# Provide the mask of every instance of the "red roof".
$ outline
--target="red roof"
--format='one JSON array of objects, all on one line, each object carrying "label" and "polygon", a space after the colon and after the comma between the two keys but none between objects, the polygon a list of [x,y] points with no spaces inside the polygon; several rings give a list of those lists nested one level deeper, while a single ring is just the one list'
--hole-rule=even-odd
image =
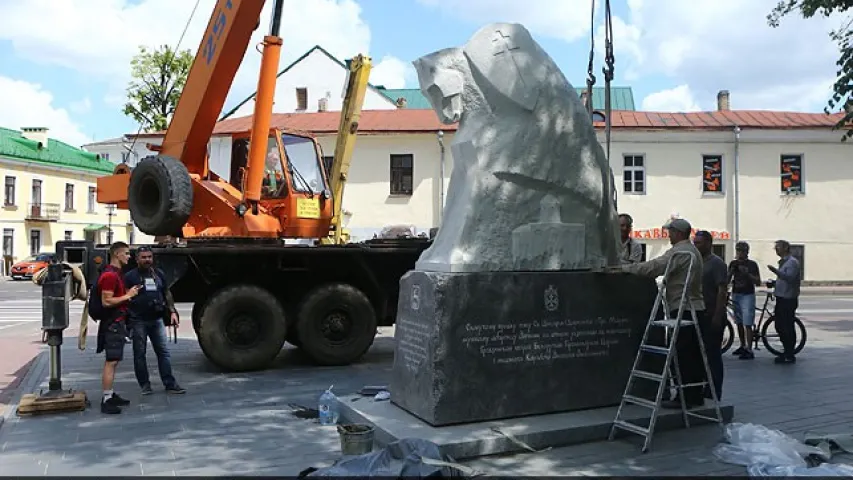
[{"label": "red roof", "polygon": [[[810,129],[831,128],[842,118],[843,114],[806,113],[767,111],[723,111],[675,113],[663,112],[612,111],[612,128],[620,130],[663,130],[668,129],[691,130],[712,130],[729,129],[736,125],[742,128],[759,129]],[[440,123],[434,111],[423,109],[395,109],[391,110],[363,110],[359,124],[359,134],[381,134],[434,132],[440,130],[451,132],[457,129],[457,124],[445,125]],[[340,112],[316,112],[312,113],[296,113],[274,114],[272,118],[272,126],[284,130],[317,134],[333,134],[337,132],[340,120]],[[251,127],[251,115],[218,122],[213,134],[225,134],[250,131]],[[604,122],[596,122],[596,128],[604,128]],[[153,133],[140,136],[160,136],[164,133]]]}]

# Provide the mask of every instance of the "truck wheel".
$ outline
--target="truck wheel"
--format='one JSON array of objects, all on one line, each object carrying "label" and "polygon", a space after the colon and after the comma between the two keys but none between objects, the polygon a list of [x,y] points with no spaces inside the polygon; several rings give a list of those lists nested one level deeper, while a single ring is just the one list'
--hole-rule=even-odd
[{"label": "truck wheel", "polygon": [[194,303],[192,310],[191,315],[192,326],[196,335],[200,347],[203,353],[206,357],[210,357],[209,356],[205,348],[204,344],[201,340],[200,332],[201,324],[201,320],[204,314],[205,301],[199,301]]},{"label": "truck wheel", "polygon": [[193,203],[193,185],[186,166],[176,159],[166,156],[152,156],[144,159],[132,170],[128,190],[128,203],[132,218],[140,230],[147,234],[157,236],[174,235],[180,232],[190,215]]},{"label": "truck wheel", "polygon": [[369,300],[365,294],[349,284],[334,283],[321,286],[308,293],[297,310],[297,334],[303,351],[318,364],[331,366],[348,365],[359,359],[371,346],[375,338],[377,327],[375,312]]},{"label": "truck wheel", "polygon": [[199,340],[206,355],[212,362],[221,368],[232,371],[248,371],[262,369],[269,365],[281,351],[286,338],[286,324],[284,311],[279,301],[267,290],[251,285],[237,285],[224,288],[211,296],[204,307],[199,332]]}]

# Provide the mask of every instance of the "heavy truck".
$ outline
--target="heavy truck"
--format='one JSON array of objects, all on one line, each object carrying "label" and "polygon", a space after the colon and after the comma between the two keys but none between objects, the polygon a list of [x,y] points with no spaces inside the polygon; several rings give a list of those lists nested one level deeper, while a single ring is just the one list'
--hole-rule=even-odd
[{"label": "heavy truck", "polygon": [[[134,167],[119,163],[112,174],[97,179],[97,202],[129,210],[136,227],[159,240],[151,249],[177,303],[193,303],[191,322],[204,355],[213,363],[226,371],[246,371],[267,368],[287,342],[299,347],[318,365],[346,365],[357,361],[371,347],[379,327],[394,324],[400,280],[431,242],[429,238],[375,239],[351,244],[342,239],[341,205],[370,69],[370,58],[359,54],[348,63],[348,80],[332,167],[326,172],[319,143],[311,135],[271,128],[272,105],[282,40],[279,33],[284,0],[274,0],[269,35],[265,35],[251,130],[233,134],[232,177],[226,181],[210,170],[207,147],[229,90],[260,17],[265,0],[218,0],[165,136],[155,155],[143,159]],[[108,263],[108,246],[85,241],[60,241],[56,243],[57,259],[80,266],[90,286],[96,281],[102,267]],[[308,240],[309,244],[292,244],[291,239]]]}]

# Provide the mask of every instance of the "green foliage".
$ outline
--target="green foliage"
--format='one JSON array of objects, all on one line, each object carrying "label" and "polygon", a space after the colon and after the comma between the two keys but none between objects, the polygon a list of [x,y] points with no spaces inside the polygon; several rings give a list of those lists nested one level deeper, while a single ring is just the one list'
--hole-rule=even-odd
[{"label": "green foliage", "polygon": [[189,49],[176,53],[166,44],[157,49],[149,50],[143,46],[139,46],[139,52],[131,61],[131,80],[127,89],[128,101],[123,109],[123,113],[139,122],[145,131],[157,131],[166,129],[179,99],[193,61],[193,56]]},{"label": "green foliage", "polygon": [[[835,129],[848,128],[842,140],[853,138],[853,29],[851,29],[853,18],[848,18],[839,29],[829,32],[830,37],[838,44],[840,56],[836,64],[838,68],[836,81],[833,87],[833,94],[826,104],[825,113],[843,112],[847,114],[836,124]],[[806,19],[811,18],[817,14],[827,18],[836,13],[842,14],[853,8],[853,0],[781,0],[767,17],[768,22],[771,27],[778,27],[782,17],[797,11]]]}]

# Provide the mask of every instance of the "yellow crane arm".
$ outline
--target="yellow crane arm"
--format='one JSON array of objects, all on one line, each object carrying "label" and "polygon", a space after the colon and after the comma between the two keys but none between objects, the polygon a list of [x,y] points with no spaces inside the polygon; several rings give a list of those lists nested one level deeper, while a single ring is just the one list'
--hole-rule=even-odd
[{"label": "yellow crane arm", "polygon": [[341,118],[336,141],[332,166],[329,175],[330,186],[333,194],[334,210],[331,226],[330,238],[324,239],[324,243],[341,243],[342,231],[342,208],[344,191],[356,139],[360,116],[366,93],[371,67],[371,58],[363,55],[359,55],[349,60],[349,70],[347,87],[341,110]]}]

